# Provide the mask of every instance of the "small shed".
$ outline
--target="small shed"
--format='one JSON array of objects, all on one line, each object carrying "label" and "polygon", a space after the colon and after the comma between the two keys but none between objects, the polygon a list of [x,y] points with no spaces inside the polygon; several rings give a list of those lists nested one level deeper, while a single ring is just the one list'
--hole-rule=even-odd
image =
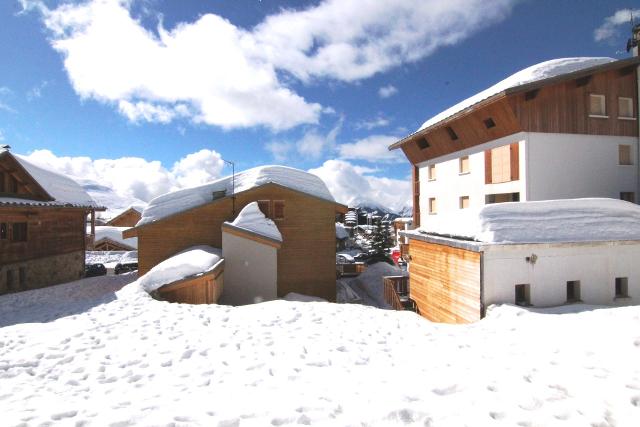
[{"label": "small shed", "polygon": [[233,222],[225,222],[222,226],[222,247],[224,256],[226,260],[225,271],[226,286],[220,302],[225,304],[236,305],[241,305],[277,299],[278,257],[278,252],[283,242],[282,236],[274,221],[265,217],[257,202],[253,202],[246,205]]},{"label": "small shed", "polygon": [[609,199],[575,199],[533,202],[507,203],[488,205],[479,210],[448,216],[428,229],[422,229],[401,233],[409,238],[410,296],[416,303],[421,315],[433,321],[451,323],[466,323],[476,321],[484,316],[486,308],[492,304],[508,303],[526,306],[548,307],[579,302],[589,304],[613,306],[640,304],[640,267],[637,262],[640,257],[640,206],[624,201]]},{"label": "small shed", "polygon": [[202,245],[184,250],[158,264],[140,278],[140,285],[148,292],[159,299],[171,302],[194,304],[212,304],[217,302],[223,290],[224,260],[220,249]]}]

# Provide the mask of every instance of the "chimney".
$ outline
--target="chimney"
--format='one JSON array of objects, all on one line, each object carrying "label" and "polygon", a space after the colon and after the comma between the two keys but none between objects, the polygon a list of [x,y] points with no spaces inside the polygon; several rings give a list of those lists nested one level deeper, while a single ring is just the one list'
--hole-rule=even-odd
[{"label": "chimney", "polygon": [[640,42],[640,24],[637,24],[633,26],[632,31],[632,37],[628,40],[627,45],[627,52],[631,51],[632,52],[632,56],[637,57],[638,55],[638,46]]}]

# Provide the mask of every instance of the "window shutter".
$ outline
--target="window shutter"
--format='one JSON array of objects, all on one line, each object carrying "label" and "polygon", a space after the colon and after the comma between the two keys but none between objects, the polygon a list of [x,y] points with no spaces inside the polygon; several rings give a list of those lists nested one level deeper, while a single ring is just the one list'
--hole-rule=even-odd
[{"label": "window shutter", "polygon": [[279,220],[280,219],[284,219],[284,201],[280,200],[272,202],[274,203],[274,212],[273,219]]},{"label": "window shutter", "polygon": [[519,143],[514,143],[510,145],[510,169],[511,181],[519,180]]},{"label": "window shutter", "polygon": [[486,150],[485,153],[485,184],[491,184],[492,182],[492,167],[491,150]]}]

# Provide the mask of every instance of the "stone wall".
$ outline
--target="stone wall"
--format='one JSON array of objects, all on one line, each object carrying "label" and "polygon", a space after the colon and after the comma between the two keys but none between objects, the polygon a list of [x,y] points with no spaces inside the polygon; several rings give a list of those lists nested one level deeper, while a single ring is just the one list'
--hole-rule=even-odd
[{"label": "stone wall", "polygon": [[0,266],[0,295],[7,293],[40,288],[71,281],[78,280],[84,276],[85,256],[84,251],[77,251],[69,253],[40,258],[27,261],[14,263]]}]

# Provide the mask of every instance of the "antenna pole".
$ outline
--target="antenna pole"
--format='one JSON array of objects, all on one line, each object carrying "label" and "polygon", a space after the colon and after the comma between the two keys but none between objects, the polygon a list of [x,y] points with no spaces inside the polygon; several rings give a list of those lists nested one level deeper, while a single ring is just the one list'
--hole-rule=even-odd
[{"label": "antenna pole", "polygon": [[224,163],[230,164],[232,167],[232,215],[235,216],[235,166],[234,162],[223,159],[222,159]]}]

